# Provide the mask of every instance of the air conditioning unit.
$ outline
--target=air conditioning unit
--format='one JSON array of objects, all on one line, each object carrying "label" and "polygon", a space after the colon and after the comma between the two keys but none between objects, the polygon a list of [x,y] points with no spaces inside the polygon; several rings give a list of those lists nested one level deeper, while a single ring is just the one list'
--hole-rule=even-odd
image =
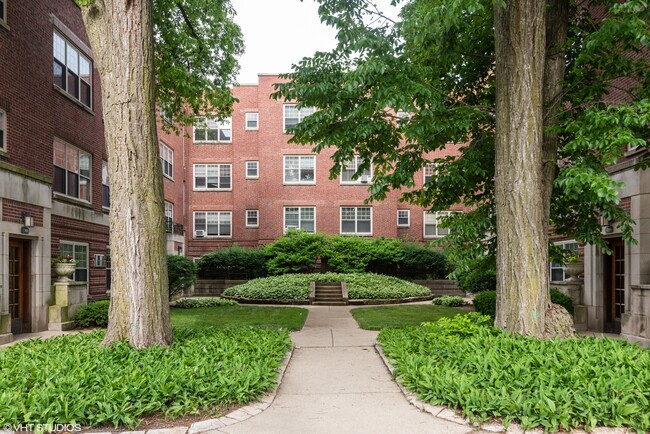
[{"label": "air conditioning unit", "polygon": [[360,182],[363,183],[368,183],[370,179],[370,176],[366,175],[362,175],[360,178]]},{"label": "air conditioning unit", "polygon": [[205,237],[205,231],[203,230],[195,230],[195,236],[196,238]]},{"label": "air conditioning unit", "polygon": [[95,267],[103,267],[105,263],[104,255],[100,254],[95,254],[94,257],[94,263]]}]

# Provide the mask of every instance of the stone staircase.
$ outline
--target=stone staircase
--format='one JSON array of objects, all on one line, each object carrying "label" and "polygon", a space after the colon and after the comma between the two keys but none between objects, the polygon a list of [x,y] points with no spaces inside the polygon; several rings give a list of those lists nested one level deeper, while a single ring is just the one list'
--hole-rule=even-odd
[{"label": "stone staircase", "polygon": [[348,305],[348,294],[346,282],[310,282],[310,302],[312,305],[341,306]]}]

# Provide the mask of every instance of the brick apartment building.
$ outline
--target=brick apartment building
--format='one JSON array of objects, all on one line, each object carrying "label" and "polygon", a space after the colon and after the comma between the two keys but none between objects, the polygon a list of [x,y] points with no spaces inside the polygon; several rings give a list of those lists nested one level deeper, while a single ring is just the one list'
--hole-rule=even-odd
[{"label": "brick apartment building", "polygon": [[[102,118],[100,84],[78,7],[73,0],[28,1],[0,0],[0,144],[0,344],[12,339],[14,333],[48,329],[48,307],[52,302],[51,257],[72,255],[79,261],[73,278],[83,300],[106,297],[110,283],[110,249],[108,232],[109,188]],[[286,129],[310,113],[309,109],[296,110],[295,104],[269,99],[278,75],[260,74],[257,84],[234,87],[233,92],[238,99],[231,119],[221,122],[201,118],[182,135],[159,133],[165,192],[165,215],[168,223],[167,252],[197,257],[214,249],[231,245],[254,246],[270,242],[291,228],[335,234],[392,237],[425,242],[447,234],[435,224],[437,216],[422,208],[399,202],[399,192],[391,192],[385,201],[364,204],[372,178],[371,171],[353,180],[356,159],[335,179],[329,179],[332,149],[316,155],[307,147],[289,144]],[[627,182],[621,196],[637,223],[635,234],[639,245],[623,244],[615,221],[602,227],[616,254],[608,257],[592,246],[584,247],[585,281],[579,304],[583,305],[589,330],[616,330],[617,322],[623,335],[648,342],[650,323],[650,171],[635,172],[631,169],[640,152],[631,149],[626,159],[610,169],[614,179]],[[419,187],[434,171],[432,164],[415,177]],[[551,280],[564,278],[563,269],[551,263]],[[578,248],[574,240],[562,240],[567,248]],[[458,152],[454,146],[434,156]]]}]

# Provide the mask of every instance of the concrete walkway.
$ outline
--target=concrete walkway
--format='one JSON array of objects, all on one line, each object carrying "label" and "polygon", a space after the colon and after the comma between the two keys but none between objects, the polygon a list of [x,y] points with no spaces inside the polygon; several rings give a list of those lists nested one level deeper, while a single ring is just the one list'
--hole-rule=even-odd
[{"label": "concrete walkway", "polygon": [[270,407],[260,414],[236,424],[221,428],[214,432],[247,434],[254,433],[302,434],[337,433],[411,433],[467,433],[473,431],[469,426],[457,424],[422,412],[409,404],[397,385],[393,381],[386,367],[374,347],[378,332],[360,330],[349,312],[349,307],[312,306],[303,330],[291,334],[296,347],[275,398]]}]

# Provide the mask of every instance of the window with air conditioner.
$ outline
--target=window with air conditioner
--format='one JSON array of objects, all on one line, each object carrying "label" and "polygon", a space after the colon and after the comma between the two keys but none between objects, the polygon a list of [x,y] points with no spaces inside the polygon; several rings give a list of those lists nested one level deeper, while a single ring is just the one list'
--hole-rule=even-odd
[{"label": "window with air conditioner", "polygon": [[315,207],[284,207],[284,228],[285,232],[290,229],[299,229],[306,232],[313,233],[316,231]]},{"label": "window with air conditioner", "polygon": [[341,170],[340,184],[366,184],[372,182],[372,166],[366,168],[360,173],[358,173],[364,162],[364,160],[359,156],[355,156],[353,159],[344,163]]},{"label": "window with air conditioner", "polygon": [[232,237],[232,211],[196,211],[194,214],[194,225],[195,237],[199,237],[203,236],[210,237]]}]

